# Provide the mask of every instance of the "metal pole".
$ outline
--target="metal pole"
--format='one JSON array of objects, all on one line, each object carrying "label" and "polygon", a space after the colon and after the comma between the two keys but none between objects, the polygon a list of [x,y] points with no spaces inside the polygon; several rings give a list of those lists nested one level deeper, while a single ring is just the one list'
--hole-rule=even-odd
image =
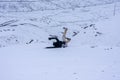
[{"label": "metal pole", "polygon": [[114,1],[114,9],[113,16],[117,15],[116,14],[116,4],[115,0]]}]

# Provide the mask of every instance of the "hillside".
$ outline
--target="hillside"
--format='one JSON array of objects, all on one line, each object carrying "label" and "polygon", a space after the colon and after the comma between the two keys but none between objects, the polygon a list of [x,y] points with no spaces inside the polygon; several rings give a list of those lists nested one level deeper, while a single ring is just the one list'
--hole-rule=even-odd
[{"label": "hillside", "polygon": [[[111,43],[112,42],[113,39],[111,39],[110,38],[111,42],[107,41],[109,40],[110,36],[108,39],[103,37],[105,36],[103,35],[108,35],[109,33],[104,32],[106,31],[101,31],[101,29],[100,27],[103,29],[104,23],[103,26],[101,26],[100,25],[105,21],[109,21],[115,14],[115,16],[119,15],[120,9],[119,3],[120,2],[116,3],[115,12],[114,9],[113,4],[109,4],[100,6],[95,6],[83,8],[70,9],[66,9],[58,10],[60,9],[54,10],[39,11],[31,12],[18,12],[0,13],[0,47],[4,47],[12,45],[26,44],[37,43],[43,43],[48,44],[49,42],[47,38],[50,36],[48,35],[55,35],[59,36],[60,39],[62,34],[60,33],[63,31],[62,27],[68,27],[69,31],[67,36],[73,39],[73,41],[76,36],[74,38],[73,36],[75,32],[78,33],[78,40],[80,37],[80,43],[78,44],[90,45],[94,45],[98,44],[98,40],[101,46],[101,42],[108,45],[110,42],[110,46],[111,45],[115,45],[117,44],[119,40],[116,42]],[[109,26],[105,27],[109,30]],[[116,22],[115,18],[113,22],[115,22],[116,24]],[[98,25],[99,22],[101,22],[102,23]],[[119,21],[117,24],[119,25]],[[115,26],[111,26],[111,28],[113,27]],[[110,23],[112,22],[107,22]],[[117,35],[116,33],[115,36]],[[116,27],[115,29],[117,29]],[[112,28],[111,30],[113,30]],[[82,41],[81,39],[82,37]],[[118,18],[119,20],[119,17]]]},{"label": "hillside", "polygon": [[119,2],[120,0],[0,0],[0,12],[25,12],[38,11],[51,10],[66,9],[72,9],[86,7],[101,5],[110,4],[117,2]]},{"label": "hillside", "polygon": [[[120,30],[120,4],[119,0],[38,0],[34,1],[26,0],[21,0],[17,1],[13,0],[6,1],[4,0],[0,0],[0,80],[120,80],[120,36],[119,38]],[[68,37],[72,39],[66,48],[47,49],[44,47],[52,46],[53,41],[49,41],[48,38],[51,35],[56,35],[61,40],[63,30],[63,26],[68,28],[67,38]]]},{"label": "hillside", "polygon": [[[8,47],[0,48],[0,80],[14,80],[18,79],[25,80],[62,80],[82,80],[111,80],[119,80],[120,78],[120,68],[119,70],[120,64],[119,65],[120,59],[120,39],[118,36],[120,33],[120,26],[119,28],[120,23],[119,22],[120,16],[116,16],[106,20],[107,21],[102,21],[98,22],[94,25],[84,26],[85,27],[80,27],[80,31],[77,36],[72,37],[72,41],[70,42],[69,47],[65,48],[49,49],[45,49],[46,46],[52,46],[52,43],[46,43],[40,42],[39,44],[37,43],[27,44],[15,45]],[[34,32],[38,32],[37,31],[35,27],[30,27],[25,30],[24,27],[25,23],[24,25],[17,28],[16,27],[15,34],[23,32],[25,34],[27,34],[26,30],[34,30]],[[46,38],[46,33],[41,33],[45,31],[42,31],[44,30],[40,31],[41,35],[40,34],[41,38]],[[53,30],[50,27],[52,33],[54,30],[57,34],[58,30],[58,27]],[[73,30],[72,26],[71,29],[69,26],[69,30]],[[103,33],[100,33],[96,30],[98,30]],[[19,30],[20,28],[20,32],[18,32]],[[30,38],[29,36],[26,38]],[[46,42],[50,42],[52,41],[48,41]],[[32,37],[36,38],[33,36],[32,36]]]}]

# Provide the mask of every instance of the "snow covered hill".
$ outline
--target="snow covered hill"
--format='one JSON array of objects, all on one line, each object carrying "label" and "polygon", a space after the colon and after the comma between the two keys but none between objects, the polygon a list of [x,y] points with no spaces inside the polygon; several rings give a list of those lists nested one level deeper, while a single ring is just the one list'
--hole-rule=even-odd
[{"label": "snow covered hill", "polygon": [[0,0],[0,11],[3,12],[24,12],[28,11],[26,12],[37,11],[51,10],[66,9],[72,9],[84,7],[87,7],[99,5],[111,4],[117,2],[119,2],[120,0]]},{"label": "snow covered hill", "polygon": [[[119,0],[62,0],[39,0],[39,2],[34,1],[28,2],[30,0],[24,0],[24,2],[19,1],[17,2],[12,0],[10,1],[0,0],[0,11],[1,9],[0,16],[0,80],[120,80],[120,36],[119,38],[120,30],[120,4]],[[67,48],[45,49],[46,46],[52,46],[52,41],[48,41],[48,37],[51,35],[57,35],[60,40],[63,31],[63,27],[67,27],[68,31],[67,36],[71,38],[71,42],[69,44]]]},{"label": "snow covered hill", "polygon": [[[48,40],[49,35],[56,35],[60,37],[61,39],[61,32],[63,31],[62,27],[66,27],[69,29],[68,34],[67,36],[73,39],[72,40],[73,42],[76,37],[79,41],[79,44],[77,45],[90,45],[94,46],[99,45],[107,45],[112,46],[119,45],[119,39],[117,37],[119,33],[119,21],[120,6],[118,6],[120,3],[116,3],[117,5],[117,7],[115,7],[115,12],[114,9],[113,4],[109,4],[107,5],[90,7],[82,8],[78,8],[74,10],[71,9],[55,10],[38,11],[34,12],[20,12],[18,13],[14,12],[4,13],[0,13],[0,47],[4,47],[17,44],[21,44],[40,43],[51,44]],[[118,33],[116,34],[110,34],[113,36],[117,36],[113,38],[110,37],[109,33],[106,33],[106,29],[111,31],[110,32],[110,33],[114,32],[111,30],[117,31]],[[107,24],[111,24],[111,22],[115,23],[117,25],[115,29],[114,26],[115,25],[104,25]],[[79,34],[77,36],[73,36],[75,32]],[[112,16],[114,16],[114,12],[116,17],[112,20]],[[111,42],[116,39],[118,40],[115,41],[116,42]],[[111,21],[110,23],[109,21],[110,19]],[[102,27],[106,26],[105,28]]]}]

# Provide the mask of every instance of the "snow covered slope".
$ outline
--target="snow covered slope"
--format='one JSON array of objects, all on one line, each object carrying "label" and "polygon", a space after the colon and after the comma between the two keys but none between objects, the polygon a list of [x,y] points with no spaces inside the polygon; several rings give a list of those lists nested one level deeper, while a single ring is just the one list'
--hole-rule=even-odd
[{"label": "snow covered slope", "polygon": [[120,0],[0,0],[0,12],[24,12],[29,11],[27,12],[35,11],[39,11],[50,10],[65,9],[72,9],[84,7],[88,7],[92,6],[101,5],[110,4],[115,2],[119,2]]},{"label": "snow covered slope", "polygon": [[120,78],[120,68],[119,70],[120,64],[120,47],[108,47],[102,46],[96,47],[84,46],[80,46],[80,45],[76,47],[71,46],[66,48],[50,49],[44,49],[43,47],[47,46],[46,45],[41,43],[41,44],[24,45],[14,46],[3,48],[0,49],[0,80],[119,80]]},{"label": "snow covered slope", "polygon": [[[117,3],[110,4],[106,4],[106,3],[113,2],[113,0],[90,0],[88,4],[88,0],[84,0],[83,3],[77,2],[82,0],[39,0],[41,5],[37,8],[41,9],[40,7],[42,6],[43,11],[25,12],[18,12],[20,13],[12,12],[6,12],[11,10],[16,11],[16,10],[21,11],[37,10],[36,7],[37,5],[32,2],[30,4],[26,3],[19,2],[10,4],[13,8],[6,8],[7,4],[0,3],[1,7],[0,20],[0,80],[120,80],[120,40],[119,36],[120,32],[120,8],[118,0],[114,0]],[[68,31],[67,36],[72,39],[67,48],[49,49],[45,49],[46,46],[52,46],[52,41],[48,41],[49,35],[57,35],[60,40],[63,31],[62,27],[67,27]],[[77,5],[82,4],[88,7],[82,7]],[[100,5],[104,3],[107,5]]]},{"label": "snow covered slope", "polygon": [[[71,44],[76,38],[79,43],[78,45],[92,45],[96,46],[97,45],[101,45],[112,46],[119,45],[119,39],[117,39],[117,37],[119,33],[119,15],[120,10],[118,4],[120,3],[117,3],[118,8],[117,6],[115,13],[115,19],[114,17],[112,18],[114,11],[113,4],[111,4],[100,6],[91,7],[83,8],[78,8],[74,10],[70,9],[56,10],[40,11],[34,12],[25,12],[18,13],[14,12],[8,13],[0,13],[0,47],[3,47],[16,44],[23,44],[38,43],[42,43],[49,44],[49,42],[47,38],[50,36],[48,35],[56,35],[60,37],[60,39],[62,34],[61,34],[63,30],[62,27],[67,27],[69,30],[67,36],[71,38],[72,38]],[[109,34],[112,33],[113,33],[113,28],[115,33],[117,30],[117,33],[113,34]],[[110,23],[115,23],[113,24],[117,25],[115,29],[114,27],[115,26]],[[74,37],[74,33],[78,33],[78,35]],[[106,29],[111,31],[109,32],[111,33],[106,32]],[[111,37],[109,36],[116,36],[115,38]]]},{"label": "snow covered slope", "polygon": [[70,44],[76,45],[74,44],[74,39],[77,43],[77,45],[86,45],[84,44],[88,45],[92,45],[97,46],[101,45],[108,46],[120,46],[120,40],[119,36],[120,32],[120,26],[119,28],[120,24],[119,22],[120,20],[120,16],[116,16],[112,17],[109,19],[102,21],[100,21],[91,26],[92,25],[88,26],[82,27],[80,32],[73,40],[72,39],[73,43]]}]

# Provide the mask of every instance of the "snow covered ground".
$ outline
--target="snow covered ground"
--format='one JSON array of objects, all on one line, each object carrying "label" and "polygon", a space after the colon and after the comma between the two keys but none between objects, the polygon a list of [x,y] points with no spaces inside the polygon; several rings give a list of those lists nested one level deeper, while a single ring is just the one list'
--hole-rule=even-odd
[{"label": "snow covered ground", "polygon": [[[110,4],[80,8],[68,9],[60,9],[40,11],[28,12],[21,12],[17,13],[15,12],[3,13],[5,12],[0,13],[0,80],[120,80],[120,68],[119,70],[120,64],[120,36],[119,38],[120,30],[120,22],[119,24],[120,18],[120,9],[119,2],[115,4]],[[61,40],[61,34],[63,30],[62,27],[67,27],[68,31],[67,36],[71,38],[72,39],[67,48],[49,49],[45,49],[46,46],[52,46],[52,41],[48,41],[49,34],[50,35],[57,35]],[[115,8],[115,13],[114,11]]]},{"label": "snow covered ground", "polygon": [[97,47],[85,46],[77,46],[75,47],[71,46],[66,48],[52,49],[45,49],[43,48],[47,45],[41,44],[32,44],[30,45],[26,45],[14,46],[3,48],[0,49],[0,80],[57,80],[82,80],[119,80],[120,78],[120,68],[119,70],[120,64],[120,47],[109,47],[101,46]]}]

